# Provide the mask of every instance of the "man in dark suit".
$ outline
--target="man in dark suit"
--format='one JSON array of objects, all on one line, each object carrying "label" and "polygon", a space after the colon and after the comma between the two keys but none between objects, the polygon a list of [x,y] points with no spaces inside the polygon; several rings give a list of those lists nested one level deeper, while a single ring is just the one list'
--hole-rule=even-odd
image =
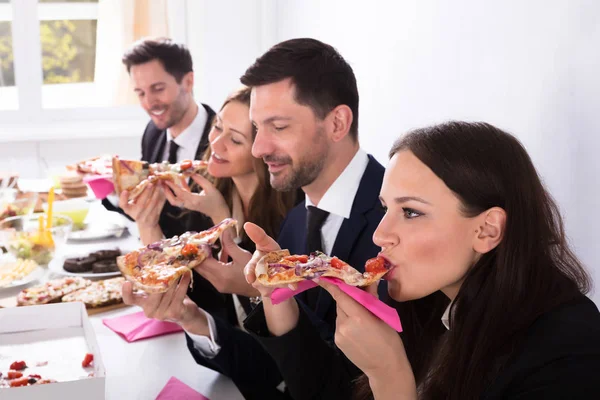
[{"label": "man in dark suit", "polygon": [[[193,97],[194,74],[191,54],[185,46],[164,38],[139,40],[125,53],[122,60],[127,69],[141,106],[151,118],[147,125],[142,138],[141,146],[142,160],[152,163],[164,161],[175,163],[187,159],[200,159],[208,146],[208,137],[215,113],[208,105],[196,103]],[[167,202],[162,188],[155,186],[146,189],[134,204],[127,204],[127,193],[122,193],[117,205],[104,198],[103,203],[107,209],[123,213],[135,221],[139,229],[141,241],[146,245],[166,237],[172,237],[191,230],[196,231],[205,230],[213,225],[209,217],[197,212],[185,211]],[[219,292],[206,280],[195,273],[194,287],[189,293],[189,297],[197,304],[210,313],[229,318],[234,311],[229,304],[228,298]]]},{"label": "man in dark suit", "polygon": [[[279,246],[299,255],[318,250],[347,261],[362,271],[367,259],[377,256],[379,249],[370,240],[383,215],[378,198],[385,168],[359,148],[358,136],[358,91],[352,69],[334,48],[312,39],[295,39],[278,44],[257,60],[242,77],[241,82],[252,87],[251,118],[258,130],[253,149],[253,156],[262,158],[269,167],[271,185],[278,190],[293,190],[301,186],[307,200],[293,209],[284,220],[278,240]],[[199,345],[198,336],[188,330],[188,347],[197,362],[231,377],[247,398],[289,398],[295,388],[284,389],[279,363],[282,357],[297,357],[283,331],[280,336],[266,327],[273,307],[268,300],[253,310],[244,325],[252,336],[216,318],[208,322],[213,346],[209,349]],[[298,314],[298,307],[303,307],[324,338],[331,339],[335,328],[335,305],[329,294],[320,288],[314,288],[280,305],[277,317],[283,321]],[[205,261],[199,270],[218,287],[225,287],[224,280],[231,282],[231,291],[236,292],[234,274],[249,261],[250,256],[226,241],[224,246],[234,261],[226,266],[214,260]],[[379,292],[387,295],[384,286]]]}]

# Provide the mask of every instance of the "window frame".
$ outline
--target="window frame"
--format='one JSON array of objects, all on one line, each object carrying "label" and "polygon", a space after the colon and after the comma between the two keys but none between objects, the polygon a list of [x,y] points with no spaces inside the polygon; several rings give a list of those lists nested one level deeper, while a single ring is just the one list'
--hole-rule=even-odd
[{"label": "window frame", "polygon": [[[0,142],[31,141],[76,138],[94,138],[140,136],[148,118],[139,105],[98,107],[62,108],[43,109],[42,104],[42,94],[43,76],[41,68],[41,46],[39,24],[43,20],[84,19],[97,19],[98,11],[98,3],[40,3],[36,0],[14,0],[8,3],[0,3],[0,20],[10,20],[13,43],[15,82],[18,94],[18,110],[0,110]],[[169,22],[178,21],[171,27],[176,27],[171,36],[177,40],[187,43],[185,21],[186,0],[167,0],[169,12]]]}]

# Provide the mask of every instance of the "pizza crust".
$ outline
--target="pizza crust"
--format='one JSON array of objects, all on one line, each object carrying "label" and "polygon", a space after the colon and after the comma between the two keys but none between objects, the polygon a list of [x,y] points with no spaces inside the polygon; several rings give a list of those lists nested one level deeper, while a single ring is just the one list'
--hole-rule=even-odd
[{"label": "pizza crust", "polygon": [[312,280],[318,276],[338,278],[343,281],[348,285],[362,287],[371,285],[381,279],[388,271],[377,272],[379,273],[368,272],[362,273],[352,267],[343,261],[341,269],[331,267],[331,263],[332,257],[321,255],[324,261],[329,264],[325,272],[317,273],[309,268],[301,275],[297,275],[294,267],[269,275],[269,264],[280,263],[283,258],[290,256],[289,250],[281,250],[268,253],[259,260],[255,269],[255,274],[258,282],[267,287],[273,287],[284,286],[306,280]]},{"label": "pizza crust", "polygon": [[[125,278],[133,283],[134,287],[148,293],[164,293],[179,280],[182,275],[197,267],[207,258],[211,256],[211,247],[227,229],[237,226],[237,220],[229,218],[205,231],[197,233],[187,232],[181,235],[152,244],[133,251],[127,254],[117,257],[117,266]],[[183,249],[187,244],[197,246],[198,252],[191,259],[187,258],[184,266],[179,259],[173,258],[180,256]],[[156,284],[149,284],[147,280],[155,279]]]}]

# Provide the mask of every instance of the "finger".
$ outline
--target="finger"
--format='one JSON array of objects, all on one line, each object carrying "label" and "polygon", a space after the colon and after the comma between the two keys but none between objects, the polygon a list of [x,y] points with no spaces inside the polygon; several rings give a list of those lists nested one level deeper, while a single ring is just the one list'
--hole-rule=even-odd
[{"label": "finger", "polygon": [[153,214],[158,214],[162,211],[162,207],[166,201],[166,197],[164,191],[161,187],[155,187],[154,192],[151,197],[149,201],[149,205],[152,212],[153,210]]},{"label": "finger", "polygon": [[338,307],[347,315],[360,315],[365,313],[369,313],[363,306],[347,294],[342,291],[338,286],[332,283],[326,281],[322,279],[318,280],[318,284],[330,293],[336,302]]},{"label": "finger", "polygon": [[228,229],[223,232],[220,239],[224,253],[225,252],[231,257],[233,261],[242,265],[246,265],[251,258],[251,253],[243,249],[235,243],[234,238],[236,234],[234,229]]},{"label": "finger", "polygon": [[265,254],[264,252],[259,251],[255,251],[251,259],[246,265],[244,269],[244,274],[248,283],[253,284],[256,280],[256,276],[255,272],[256,266],[258,262]]},{"label": "finger", "polygon": [[178,199],[174,193],[170,188],[171,187],[166,187],[164,191],[166,198],[170,204],[174,206],[178,206],[181,204],[181,200]]},{"label": "finger", "polygon": [[147,186],[147,187],[138,198],[136,202],[136,206],[139,211],[137,217],[138,220],[145,220],[153,211],[152,203],[152,199],[157,191],[155,185],[151,184]]},{"label": "finger", "polygon": [[348,316],[344,310],[338,305],[336,308],[337,320],[336,325],[339,326],[341,322],[342,322],[348,318]]},{"label": "finger", "polygon": [[164,319],[168,316],[169,310],[171,306],[173,298],[177,289],[177,284],[172,285],[167,291],[162,294],[160,302],[156,308],[155,315],[154,313],[153,317],[160,320]]},{"label": "finger", "polygon": [[378,291],[378,286],[380,281],[377,281],[373,283],[364,288],[364,290],[372,295],[377,298],[379,298]]},{"label": "finger", "polygon": [[191,280],[192,272],[191,270],[185,273],[182,277],[179,283],[176,291],[174,296],[172,300],[172,304],[179,304],[177,305],[183,304],[184,300],[187,295],[187,293]]},{"label": "finger", "polygon": [[178,197],[183,195],[186,191],[186,190],[179,185],[175,184],[174,182],[168,181],[164,181],[164,184]]},{"label": "finger", "polygon": [[133,286],[131,282],[127,281],[123,283],[122,288],[122,293],[123,301],[125,304],[132,305],[140,305],[140,302],[141,298],[140,298],[133,293]]},{"label": "finger", "polygon": [[131,208],[128,202],[129,193],[127,190],[123,190],[119,196],[119,207],[122,208],[127,214],[127,211]]},{"label": "finger", "polygon": [[212,283],[218,275],[218,271],[227,266],[228,264],[219,261],[211,257],[206,259],[198,266],[193,269],[210,282]]},{"label": "finger", "polygon": [[[190,281],[189,273],[185,272],[181,277],[178,284],[173,285],[168,291],[164,294],[159,307],[156,314],[162,318],[173,316],[174,309],[181,306],[185,297]],[[183,296],[181,296],[181,291],[183,291]]]},{"label": "finger", "polygon": [[211,191],[216,190],[215,186],[206,178],[203,176],[199,174],[195,174],[191,176],[191,179],[203,189],[207,193]]},{"label": "finger", "polygon": [[153,294],[149,294],[142,307],[146,316],[149,318],[155,318],[157,315],[157,311],[161,303],[161,301],[164,295],[163,293],[157,293]]},{"label": "finger", "polygon": [[272,238],[268,236],[264,230],[257,225],[249,222],[244,224],[244,229],[248,236],[256,245],[256,249],[261,251],[268,252],[273,251],[280,250],[280,247],[276,241]]}]

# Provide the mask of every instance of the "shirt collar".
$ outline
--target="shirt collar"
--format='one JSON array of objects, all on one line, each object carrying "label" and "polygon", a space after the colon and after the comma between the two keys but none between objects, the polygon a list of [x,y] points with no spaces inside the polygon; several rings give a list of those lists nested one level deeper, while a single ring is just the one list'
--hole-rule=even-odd
[{"label": "shirt collar", "polygon": [[444,312],[441,318],[442,324],[444,325],[447,330],[450,330],[450,310],[453,303],[452,301],[447,307]]},{"label": "shirt collar", "polygon": [[186,128],[174,139],[169,129],[167,129],[167,141],[174,141],[180,147],[188,149],[197,149],[202,138],[202,134],[208,118],[208,114],[203,106],[199,103],[198,107],[198,111],[196,116],[190,125]]},{"label": "shirt collar", "polygon": [[[349,219],[355,196],[357,192],[363,175],[369,161],[367,153],[360,148],[351,161],[324,194],[317,207],[327,212]],[[305,206],[315,206],[307,195],[305,198]]]}]

